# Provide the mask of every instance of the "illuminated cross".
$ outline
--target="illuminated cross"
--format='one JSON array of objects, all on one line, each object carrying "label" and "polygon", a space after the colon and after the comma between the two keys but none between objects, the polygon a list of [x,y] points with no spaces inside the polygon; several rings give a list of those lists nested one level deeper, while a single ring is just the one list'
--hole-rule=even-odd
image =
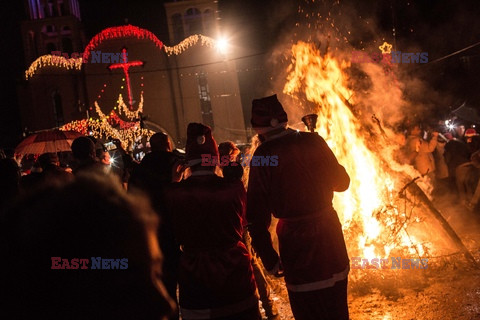
[{"label": "illuminated cross", "polygon": [[122,51],[122,55],[121,55],[123,62],[110,65],[109,68],[111,70],[115,69],[122,68],[124,72],[126,80],[128,93],[128,97],[130,108],[132,108],[133,103],[132,98],[130,82],[129,73],[128,71],[130,67],[138,66],[142,66],[144,62],[140,61],[135,61],[127,62],[127,52],[126,48],[123,48]]}]

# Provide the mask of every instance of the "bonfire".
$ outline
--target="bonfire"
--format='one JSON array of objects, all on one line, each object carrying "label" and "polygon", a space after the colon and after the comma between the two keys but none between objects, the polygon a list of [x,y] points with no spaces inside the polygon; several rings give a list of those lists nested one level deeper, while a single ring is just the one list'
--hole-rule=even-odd
[{"label": "bonfire", "polygon": [[[282,92],[292,99],[287,107],[290,115],[312,112],[318,116],[317,133],[323,136],[339,161],[346,169],[351,178],[351,184],[347,192],[335,194],[334,205],[343,223],[343,229],[350,258],[360,259],[362,268],[382,269],[371,264],[372,259],[386,259],[388,268],[392,267],[393,259],[415,259],[417,268],[427,268],[429,258],[448,254],[455,250],[456,245],[472,264],[476,262],[440,212],[431,202],[432,181],[427,176],[423,176],[410,165],[399,163],[395,155],[401,146],[395,138],[398,134],[389,123],[384,123],[370,111],[357,108],[354,98],[355,94],[349,87],[349,81],[346,70],[350,67],[350,62],[336,58],[329,53],[321,53],[318,47],[311,43],[299,42],[292,46],[292,59],[287,71],[287,79]],[[351,281],[358,280],[368,274],[364,272],[353,272],[350,277]],[[292,125],[300,130],[306,129],[301,125]]]}]

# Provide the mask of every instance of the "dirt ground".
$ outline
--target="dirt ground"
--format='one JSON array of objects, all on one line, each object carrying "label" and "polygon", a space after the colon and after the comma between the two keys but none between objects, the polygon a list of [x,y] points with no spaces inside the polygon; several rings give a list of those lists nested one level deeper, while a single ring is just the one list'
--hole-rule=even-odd
[{"label": "dirt ground", "polygon": [[[351,270],[349,278],[349,291],[348,300],[351,320],[473,320],[480,319],[480,270],[473,267],[461,254],[454,252],[448,256],[429,259],[428,269],[394,270]],[[469,212],[449,198],[443,197],[435,200],[436,207],[440,209],[477,261],[480,263],[480,212]],[[269,278],[274,291],[274,298],[280,311],[280,319],[285,320],[294,319],[289,306],[287,293],[282,279]]]}]

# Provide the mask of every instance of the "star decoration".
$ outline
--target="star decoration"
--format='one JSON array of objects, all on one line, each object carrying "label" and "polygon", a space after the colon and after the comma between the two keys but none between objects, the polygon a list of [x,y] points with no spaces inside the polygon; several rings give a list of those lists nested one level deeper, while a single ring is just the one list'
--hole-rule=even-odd
[{"label": "star decoration", "polygon": [[392,45],[386,42],[385,42],[380,46],[379,47],[379,48],[382,52],[382,54],[389,54],[391,53]]}]

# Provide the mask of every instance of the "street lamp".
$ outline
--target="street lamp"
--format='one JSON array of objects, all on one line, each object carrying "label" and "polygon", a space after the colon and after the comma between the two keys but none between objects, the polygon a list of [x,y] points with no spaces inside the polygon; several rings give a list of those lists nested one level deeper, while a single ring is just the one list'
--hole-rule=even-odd
[{"label": "street lamp", "polygon": [[215,43],[215,46],[217,50],[220,54],[225,55],[228,53],[229,47],[229,41],[224,37],[220,37],[222,38],[217,39]]}]

